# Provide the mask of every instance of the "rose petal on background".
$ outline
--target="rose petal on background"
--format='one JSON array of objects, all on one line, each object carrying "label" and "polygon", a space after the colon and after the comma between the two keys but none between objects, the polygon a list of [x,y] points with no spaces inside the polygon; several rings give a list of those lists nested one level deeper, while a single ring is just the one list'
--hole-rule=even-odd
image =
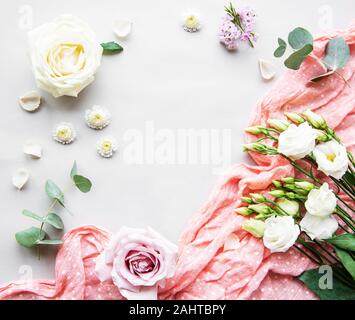
[{"label": "rose petal on background", "polygon": [[14,174],[12,178],[12,182],[15,187],[20,190],[22,189],[29,179],[30,175],[28,170],[26,169],[20,168],[22,169],[18,169]]},{"label": "rose petal on background", "polygon": [[114,26],[113,24],[114,32],[117,37],[124,39],[125,38],[130,34],[132,27],[132,22],[128,20],[119,19],[119,20],[114,21]]},{"label": "rose petal on background", "polygon": [[267,61],[263,59],[259,59],[259,68],[261,75],[264,78],[262,79],[268,80],[272,79],[275,75],[276,72],[275,71],[274,65],[268,61]]},{"label": "rose petal on background", "polygon": [[42,152],[42,147],[39,145],[32,142],[28,142],[24,145],[23,149],[23,152],[26,154],[38,159],[41,158]]},{"label": "rose petal on background", "polygon": [[20,105],[25,111],[32,112],[36,111],[39,107],[41,103],[41,96],[35,91],[29,91],[19,98],[19,103]]}]

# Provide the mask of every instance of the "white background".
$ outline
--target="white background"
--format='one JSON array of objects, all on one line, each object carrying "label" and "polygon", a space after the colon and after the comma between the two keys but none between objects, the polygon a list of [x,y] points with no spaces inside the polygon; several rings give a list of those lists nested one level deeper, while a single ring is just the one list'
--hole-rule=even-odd
[{"label": "white background", "polygon": [[[282,62],[272,57],[278,35],[284,38],[293,27],[304,26],[317,35],[328,28],[343,28],[351,23],[355,9],[353,0],[237,1],[238,6],[247,4],[255,8],[258,14],[258,30],[260,37],[255,49],[244,47],[233,53],[227,52],[218,42],[217,35],[225,2],[216,0],[148,0],[133,1],[125,0],[92,0],[30,1],[9,0],[1,2],[0,21],[1,46],[0,55],[1,112],[0,123],[0,285],[21,277],[21,266],[31,266],[35,278],[53,277],[56,249],[44,250],[41,261],[37,260],[36,252],[19,246],[13,237],[16,232],[32,225],[32,221],[20,214],[24,208],[43,214],[50,203],[44,192],[44,184],[47,178],[51,178],[66,191],[67,206],[74,213],[73,217],[61,211],[67,229],[84,224],[102,225],[114,231],[124,224],[133,227],[152,226],[172,241],[176,241],[192,215],[196,213],[206,200],[217,178],[213,173],[214,165],[131,165],[125,162],[122,154],[125,143],[122,139],[126,130],[137,129],[143,133],[146,121],[152,120],[157,130],[167,128],[173,132],[177,129],[230,129],[232,134],[232,162],[247,161],[241,150],[243,139],[243,128],[247,125],[257,102],[273,83],[261,80],[258,69],[258,58],[264,58],[275,63],[279,75],[283,70]],[[26,113],[17,105],[18,96],[35,87],[27,53],[27,40],[21,17],[26,8],[33,10],[33,27],[48,22],[63,13],[72,13],[87,21],[96,32],[100,42],[117,40],[112,32],[112,22],[118,18],[126,18],[135,22],[129,39],[119,42],[126,48],[122,54],[103,57],[102,65],[94,83],[80,94],[79,99],[65,98],[55,99],[44,93],[45,101],[39,111],[33,114]],[[113,115],[112,124],[102,132],[97,132],[86,127],[83,115],[85,110],[95,104],[107,107]],[[51,139],[52,125],[67,120],[75,125],[79,137],[72,145],[62,146]],[[90,177],[94,185],[91,193],[83,195],[70,185],[68,175],[74,158],[78,163],[80,171]],[[115,135],[119,143],[119,150],[114,158],[107,160],[97,156],[95,149],[96,141],[105,134]],[[188,8],[196,8],[201,16],[203,26],[199,33],[189,34],[181,28],[180,15]],[[11,184],[12,173],[22,166],[31,171],[31,178],[25,189],[19,192]],[[36,141],[44,147],[43,159],[31,160],[22,153],[23,144],[29,139]]]}]

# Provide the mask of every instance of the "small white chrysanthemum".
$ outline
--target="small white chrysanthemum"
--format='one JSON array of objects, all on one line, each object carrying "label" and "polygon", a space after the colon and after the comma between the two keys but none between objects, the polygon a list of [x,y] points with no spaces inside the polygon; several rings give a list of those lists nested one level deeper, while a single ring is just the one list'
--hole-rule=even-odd
[{"label": "small white chrysanthemum", "polygon": [[201,26],[200,21],[199,15],[196,13],[192,11],[188,11],[182,15],[183,23],[183,27],[185,31],[190,32],[195,32],[199,30]]},{"label": "small white chrysanthemum", "polygon": [[62,122],[54,127],[52,134],[54,140],[62,144],[69,144],[73,142],[75,140],[76,136],[76,132],[72,124],[64,122]]},{"label": "small white chrysanthemum", "polygon": [[102,138],[101,138],[97,144],[97,150],[99,154],[103,157],[108,158],[112,157],[114,152],[117,151],[117,143],[115,138],[111,136],[107,136]]},{"label": "small white chrysanthemum", "polygon": [[110,124],[111,119],[111,115],[109,111],[105,108],[98,106],[94,105],[91,109],[86,110],[85,115],[86,122],[89,127],[95,129],[100,130],[104,128]]}]

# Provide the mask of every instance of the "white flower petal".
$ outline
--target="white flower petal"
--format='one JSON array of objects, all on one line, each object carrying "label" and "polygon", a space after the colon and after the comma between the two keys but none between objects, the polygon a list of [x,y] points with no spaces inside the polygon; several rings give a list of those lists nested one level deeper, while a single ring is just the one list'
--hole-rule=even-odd
[{"label": "white flower petal", "polygon": [[25,110],[29,112],[33,112],[37,110],[39,107],[41,103],[41,96],[35,91],[29,91],[19,98],[19,103],[21,107]]},{"label": "white flower petal", "polygon": [[338,228],[338,223],[334,216],[324,217],[315,216],[307,212],[303,219],[301,220],[300,225],[301,229],[313,240],[315,239],[319,240],[323,240],[331,238]]},{"label": "white flower petal", "polygon": [[126,38],[131,32],[132,28],[132,22],[128,20],[123,20],[119,19],[121,20],[116,20],[114,23],[114,32],[116,35],[118,37],[122,39]]},{"label": "white flower petal", "polygon": [[99,154],[100,155],[105,158],[109,158],[113,156],[114,152],[118,151],[117,150],[117,143],[115,138],[111,136],[105,136],[98,141],[97,146],[97,150]]},{"label": "white flower petal", "polygon": [[12,178],[12,182],[15,187],[20,190],[24,187],[27,182],[28,182],[30,175],[28,170],[21,168],[23,169],[18,169],[15,173]]},{"label": "white flower petal", "polygon": [[42,147],[39,145],[32,142],[28,142],[24,145],[23,152],[26,154],[31,156],[35,158],[41,158],[42,152]]},{"label": "white flower petal", "polygon": [[70,123],[62,122],[54,127],[52,134],[54,140],[62,144],[69,144],[73,142],[75,140],[76,136],[76,132],[72,124]]},{"label": "white flower petal", "polygon": [[100,130],[101,130],[110,124],[111,120],[111,115],[109,111],[105,108],[95,105],[90,109],[86,110],[85,115],[85,119],[88,126],[93,129]]},{"label": "white flower petal", "polygon": [[272,79],[275,75],[275,69],[273,64],[265,60],[261,59],[259,59],[259,68],[261,75],[264,78],[262,79],[268,80]]}]

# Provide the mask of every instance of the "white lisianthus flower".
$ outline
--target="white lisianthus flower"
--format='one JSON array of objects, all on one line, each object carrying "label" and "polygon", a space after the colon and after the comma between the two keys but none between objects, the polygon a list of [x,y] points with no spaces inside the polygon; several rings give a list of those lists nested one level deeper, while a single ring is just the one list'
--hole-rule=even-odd
[{"label": "white lisianthus flower", "polygon": [[317,135],[314,129],[306,122],[305,122],[297,126],[292,124],[284,131],[280,134],[279,139],[278,148],[278,152],[288,157],[293,160],[297,160],[303,158],[312,152],[315,147],[316,143],[316,139]]},{"label": "white lisianthus flower", "polygon": [[341,179],[346,172],[348,168],[349,163],[346,148],[334,140],[332,140],[327,142],[318,144],[313,151],[314,156],[318,165],[318,169],[324,173],[328,176],[331,176],[337,179]]},{"label": "white lisianthus flower", "polygon": [[101,138],[97,144],[97,150],[99,154],[100,155],[105,158],[109,158],[113,156],[114,152],[117,151],[117,143],[115,138],[111,136],[108,136]]},{"label": "white lisianthus flower", "polygon": [[272,253],[277,252],[286,252],[289,248],[293,246],[298,237],[300,233],[299,227],[294,223],[294,219],[290,216],[274,216],[266,219],[265,224],[265,228],[263,240],[264,244]]},{"label": "white lisianthus flower", "polygon": [[50,93],[55,97],[66,96],[72,96],[76,97],[84,88],[94,81],[94,76],[97,70],[100,65],[103,49],[97,39],[95,34],[87,24],[81,20],[71,15],[61,15],[52,22],[42,25],[35,29],[29,32],[30,57],[34,74],[38,87]]},{"label": "white lisianthus flower", "polygon": [[319,240],[323,240],[331,238],[338,228],[338,223],[334,216],[330,216],[323,218],[324,217],[315,216],[307,212],[306,214],[300,223],[301,230],[305,232],[312,240],[316,239]]},{"label": "white lisianthus flower", "polygon": [[318,189],[312,189],[309,193],[307,199],[305,203],[305,207],[308,213],[315,216],[322,217],[327,217],[331,215],[334,211],[336,207],[337,203],[336,197],[334,193],[329,188],[329,184],[325,183]]},{"label": "white lisianthus flower", "polygon": [[53,128],[52,135],[54,140],[62,144],[69,144],[73,142],[75,140],[76,136],[76,132],[72,124],[70,123],[62,122],[57,125]]},{"label": "white lisianthus flower", "polygon": [[104,128],[110,124],[111,119],[111,115],[109,111],[105,108],[98,106],[94,105],[91,109],[86,110],[85,114],[85,118],[87,125],[91,128],[98,130],[100,130]]}]

